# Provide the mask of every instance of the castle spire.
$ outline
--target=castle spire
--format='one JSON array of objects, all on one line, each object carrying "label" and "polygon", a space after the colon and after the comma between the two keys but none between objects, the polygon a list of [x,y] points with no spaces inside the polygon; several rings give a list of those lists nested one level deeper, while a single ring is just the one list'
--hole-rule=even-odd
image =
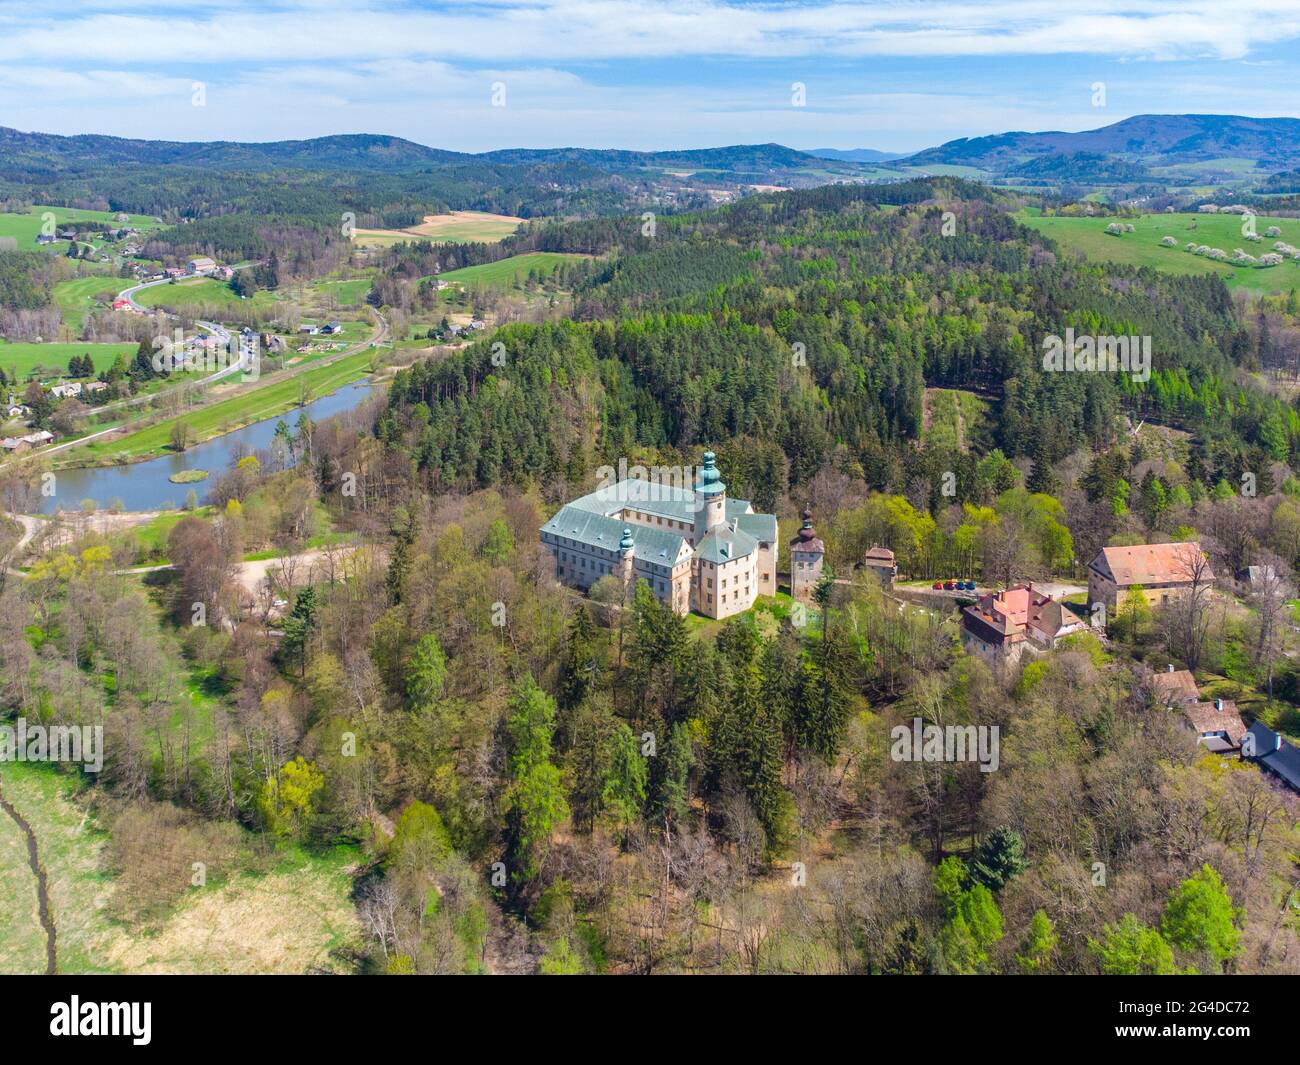
[{"label": "castle spire", "polygon": [[726,486],[721,480],[720,472],[717,468],[715,454],[712,450],[704,452],[703,463],[695,490],[702,494],[711,496],[725,493]]}]

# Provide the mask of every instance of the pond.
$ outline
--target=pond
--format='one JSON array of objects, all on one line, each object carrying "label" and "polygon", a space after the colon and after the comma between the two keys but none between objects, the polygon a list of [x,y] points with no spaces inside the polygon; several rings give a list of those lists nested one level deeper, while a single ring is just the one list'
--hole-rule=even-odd
[{"label": "pond", "polygon": [[[80,509],[83,500],[92,499],[100,509],[107,507],[110,500],[119,500],[127,512],[180,508],[192,489],[202,501],[209,486],[240,456],[268,448],[273,440],[276,424],[282,419],[293,427],[303,410],[315,423],[357,407],[375,390],[366,382],[346,386],[305,406],[249,425],[192,447],[183,452],[129,465],[61,470],[57,474],[55,495],[42,498],[40,512],[50,513],[59,508],[67,511]],[[188,469],[206,470],[210,474],[207,480],[195,483],[171,483],[169,477]]]}]

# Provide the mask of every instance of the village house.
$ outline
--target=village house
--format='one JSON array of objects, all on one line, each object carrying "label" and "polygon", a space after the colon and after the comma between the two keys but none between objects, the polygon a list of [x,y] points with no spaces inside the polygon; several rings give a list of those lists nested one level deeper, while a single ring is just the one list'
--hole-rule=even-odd
[{"label": "village house", "polygon": [[1246,728],[1234,701],[1221,699],[1202,701],[1194,676],[1189,670],[1177,670],[1171,662],[1165,671],[1154,674],[1151,679],[1151,686],[1158,698],[1166,707],[1180,711],[1187,728],[1196,735],[1199,744],[1214,752],[1224,752],[1239,749]]},{"label": "village house", "polygon": [[1171,662],[1166,670],[1152,675],[1151,686],[1165,706],[1178,707],[1199,700],[1199,690],[1193,675],[1189,670],[1176,670]]},{"label": "village house", "polygon": [[962,610],[960,637],[965,650],[992,663],[1017,661],[1025,650],[1039,651],[1053,648],[1067,635],[1086,630],[1087,624],[1057,599],[1034,591],[1032,583],[980,596],[976,603]]},{"label": "village house", "polygon": [[201,256],[189,260],[187,265],[190,273],[198,275],[208,275],[212,273],[217,269],[217,265],[215,261],[209,257]]},{"label": "village house", "polygon": [[1185,704],[1183,708],[1184,721],[1190,730],[1196,734],[1198,743],[1215,753],[1239,750],[1246,729],[1235,702],[1222,699],[1210,701],[1194,701]]},{"label": "village house", "polygon": [[1300,792],[1300,749],[1277,733],[1257,720],[1247,732],[1241,744],[1243,758],[1250,761],[1294,791]]},{"label": "village house", "polygon": [[863,565],[874,572],[886,587],[892,585],[897,576],[897,567],[895,553],[890,549],[874,545],[865,552]]},{"label": "village house", "polygon": [[585,590],[605,575],[615,575],[629,588],[636,579],[644,579],[655,596],[679,615],[693,611],[714,618],[725,618],[751,608],[758,595],[775,595],[778,552],[776,515],[755,513],[749,501],[728,498],[712,451],[708,451],[693,487],[688,489],[631,476],[564,505],[540,530],[540,541],[552,556],[558,581]]},{"label": "village house", "polygon": [[814,591],[822,575],[825,550],[824,544],[813,529],[810,510],[805,510],[802,515],[803,523],[798,533],[790,542],[790,581],[791,594],[794,599],[808,603],[812,601]]},{"label": "village house", "polygon": [[1237,579],[1250,591],[1257,591],[1275,584],[1279,579],[1279,575],[1275,567],[1268,565],[1250,565],[1243,568],[1237,572]]},{"label": "village house", "polygon": [[0,440],[0,447],[11,452],[19,452],[28,450],[33,447],[52,442],[54,438],[53,434],[45,430],[40,430],[29,434],[18,437],[11,437]]},{"label": "village house", "polygon": [[79,382],[68,382],[52,386],[49,390],[52,395],[60,399],[78,396],[82,393],[82,384]]},{"label": "village house", "polygon": [[1189,589],[1198,581],[1202,585],[1213,584],[1214,575],[1198,542],[1182,542],[1104,548],[1089,565],[1088,604],[1090,609],[1097,602],[1104,603],[1108,610],[1114,611],[1132,589],[1139,586],[1149,604],[1158,605],[1167,601],[1170,596]]}]

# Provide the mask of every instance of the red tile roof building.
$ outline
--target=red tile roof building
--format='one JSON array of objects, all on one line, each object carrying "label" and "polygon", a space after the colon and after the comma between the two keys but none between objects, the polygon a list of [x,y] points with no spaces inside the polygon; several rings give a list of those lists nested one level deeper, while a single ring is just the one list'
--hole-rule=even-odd
[{"label": "red tile roof building", "polygon": [[1014,587],[1001,592],[983,595],[961,614],[961,640],[966,650],[992,661],[1016,660],[1026,647],[1037,649],[1053,648],[1064,636],[1087,629],[1085,622],[1054,598],[1034,591],[1031,584]]},{"label": "red tile roof building", "polygon": [[1195,542],[1181,542],[1104,548],[1089,565],[1089,607],[1098,602],[1104,603],[1109,610],[1116,610],[1130,589],[1140,586],[1148,602],[1155,606],[1164,602],[1172,595],[1191,588],[1194,583],[1213,584],[1214,575],[1199,544]]}]

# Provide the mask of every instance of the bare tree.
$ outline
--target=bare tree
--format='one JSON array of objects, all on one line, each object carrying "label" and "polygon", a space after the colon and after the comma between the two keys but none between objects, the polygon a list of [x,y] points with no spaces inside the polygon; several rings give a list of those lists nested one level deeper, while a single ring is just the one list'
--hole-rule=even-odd
[{"label": "bare tree", "polygon": [[1186,543],[1178,553],[1173,566],[1175,578],[1186,585],[1166,602],[1163,613],[1166,625],[1166,636],[1171,652],[1182,658],[1193,672],[1198,667],[1202,659],[1209,622],[1210,592],[1215,578],[1207,556],[1196,543]]},{"label": "bare tree", "polygon": [[1262,665],[1266,672],[1267,694],[1272,698],[1279,620],[1294,591],[1285,577],[1284,565],[1280,558],[1270,556],[1255,568],[1249,598],[1251,606],[1255,609],[1259,628],[1254,655],[1256,665]]}]

